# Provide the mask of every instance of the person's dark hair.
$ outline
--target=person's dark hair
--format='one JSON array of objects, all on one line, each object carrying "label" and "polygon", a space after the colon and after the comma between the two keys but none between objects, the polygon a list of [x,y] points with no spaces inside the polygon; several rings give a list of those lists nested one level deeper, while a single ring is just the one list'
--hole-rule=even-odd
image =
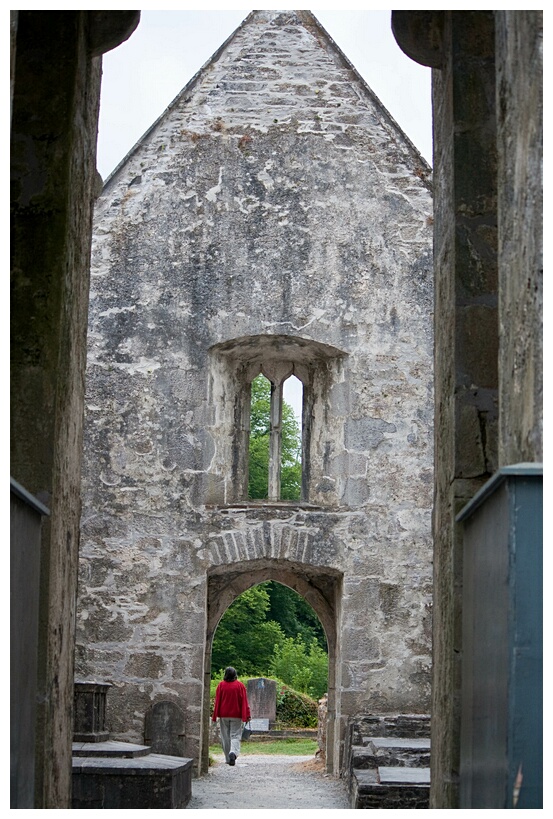
[{"label": "person's dark hair", "polygon": [[237,678],[237,674],[236,670],[232,667],[228,667],[225,669],[224,676],[224,681],[231,682],[236,680]]}]

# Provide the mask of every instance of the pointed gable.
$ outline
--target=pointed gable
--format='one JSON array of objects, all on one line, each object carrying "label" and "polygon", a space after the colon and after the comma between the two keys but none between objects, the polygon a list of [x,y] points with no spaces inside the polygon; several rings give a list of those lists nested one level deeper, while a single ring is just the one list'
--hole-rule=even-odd
[{"label": "pointed gable", "polygon": [[[269,326],[287,331],[307,326],[317,342],[343,348],[343,332],[335,321],[336,311],[358,310],[368,300],[378,316],[388,312],[391,286],[394,301],[425,311],[430,301],[425,276],[430,257],[432,204],[427,175],[429,168],[359,75],[309,11],[254,11],[183,90],[107,182],[97,206],[92,274],[104,276],[113,257],[116,269],[137,264],[141,275],[129,277],[129,292],[138,300],[152,278],[192,316],[195,336],[207,346],[250,334],[263,334]],[[120,246],[129,247],[121,258]]]},{"label": "pointed gable", "polygon": [[430,177],[430,168],[407,137],[332,39],[309,11],[254,11],[188,84],[124,160],[122,165],[137,152],[164,151],[168,140],[175,140],[188,134],[192,139],[215,132],[263,132],[286,128],[300,134],[317,135],[345,150],[355,148],[355,136],[363,133],[366,150],[400,162],[427,182]]}]

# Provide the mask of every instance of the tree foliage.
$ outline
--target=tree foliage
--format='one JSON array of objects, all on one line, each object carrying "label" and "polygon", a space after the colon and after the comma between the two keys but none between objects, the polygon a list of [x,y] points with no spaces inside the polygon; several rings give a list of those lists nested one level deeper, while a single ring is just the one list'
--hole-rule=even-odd
[{"label": "tree foliage", "polygon": [[235,600],[222,617],[215,634],[212,651],[212,669],[216,670],[223,669],[230,665],[236,668],[240,676],[261,675],[267,672],[272,658],[274,649],[286,637],[277,623],[266,618],[269,605],[269,597],[263,583],[246,591]]},{"label": "tree foliage", "polygon": [[318,699],[327,691],[328,661],[324,632],[314,611],[297,593],[277,582],[268,581],[246,591],[235,600],[222,617],[214,637],[212,655],[212,673],[220,680],[224,668],[229,665],[234,666],[241,677],[254,676],[273,676],[297,691]]},{"label": "tree foliage", "polygon": [[300,638],[286,638],[279,645],[275,645],[270,668],[270,673],[296,690],[307,694],[311,697],[317,699],[327,692],[328,676],[328,658],[326,653],[314,638],[308,647]]},{"label": "tree foliage", "polygon": [[285,636],[294,638],[299,637],[308,645],[315,638],[323,650],[327,650],[326,637],[322,626],[316,614],[312,608],[298,593],[281,583],[270,581],[264,584],[269,596],[269,608],[267,614],[268,619],[273,620],[279,624]]},{"label": "tree foliage", "polygon": [[[251,499],[266,499],[268,494],[269,451],[270,433],[270,408],[271,384],[264,376],[259,375],[251,383],[251,400],[248,495]],[[282,413],[281,474],[281,500],[299,500],[301,493],[301,431],[292,407],[283,400]]]}]

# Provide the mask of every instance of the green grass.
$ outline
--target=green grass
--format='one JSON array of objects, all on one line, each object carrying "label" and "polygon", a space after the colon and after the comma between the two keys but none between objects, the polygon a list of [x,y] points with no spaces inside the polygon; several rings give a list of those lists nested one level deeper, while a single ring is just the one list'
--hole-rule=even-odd
[{"label": "green grass", "polygon": [[[318,743],[314,740],[303,738],[284,738],[279,740],[267,741],[241,742],[241,754],[248,755],[262,754],[265,755],[280,755],[301,756],[314,755],[318,749]],[[220,746],[210,746],[209,751],[210,755],[221,754],[222,750]]]}]

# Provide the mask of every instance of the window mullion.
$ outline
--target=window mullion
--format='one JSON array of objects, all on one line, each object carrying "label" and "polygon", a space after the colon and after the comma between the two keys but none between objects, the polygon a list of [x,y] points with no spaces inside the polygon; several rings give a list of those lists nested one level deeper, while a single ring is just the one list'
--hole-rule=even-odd
[{"label": "window mullion", "polygon": [[270,431],[269,467],[268,488],[268,492],[269,500],[277,502],[280,498],[281,466],[282,422],[283,381],[276,384],[271,381]]}]

